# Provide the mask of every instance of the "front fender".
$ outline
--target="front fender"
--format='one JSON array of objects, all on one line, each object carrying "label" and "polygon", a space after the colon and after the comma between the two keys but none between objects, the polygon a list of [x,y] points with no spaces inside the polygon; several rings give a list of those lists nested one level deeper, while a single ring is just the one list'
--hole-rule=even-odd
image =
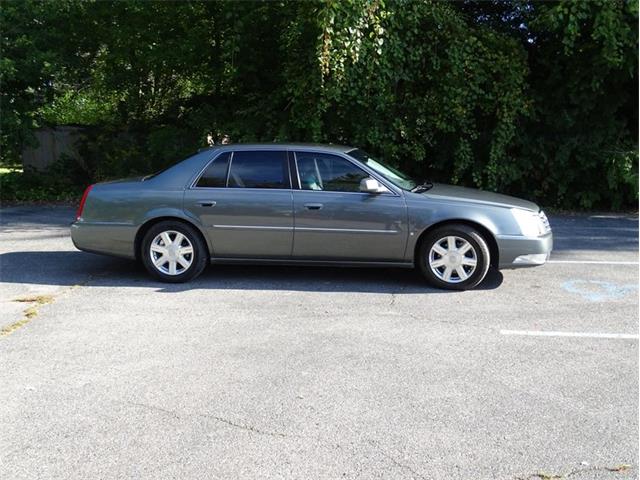
[{"label": "front fender", "polygon": [[518,234],[517,226],[508,208],[490,206],[465,204],[464,202],[451,202],[435,200],[415,199],[407,198],[409,238],[406,253],[405,261],[413,261],[414,252],[418,242],[424,232],[433,227],[444,222],[460,222],[480,225],[485,229],[495,238],[500,235]]}]

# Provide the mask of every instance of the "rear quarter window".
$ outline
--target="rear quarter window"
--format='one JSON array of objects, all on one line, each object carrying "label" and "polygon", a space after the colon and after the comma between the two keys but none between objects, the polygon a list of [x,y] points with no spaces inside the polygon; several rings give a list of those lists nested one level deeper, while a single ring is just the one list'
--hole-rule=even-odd
[{"label": "rear quarter window", "polygon": [[197,182],[196,187],[205,188],[225,187],[226,185],[229,160],[231,155],[229,151],[218,156],[207,168]]}]

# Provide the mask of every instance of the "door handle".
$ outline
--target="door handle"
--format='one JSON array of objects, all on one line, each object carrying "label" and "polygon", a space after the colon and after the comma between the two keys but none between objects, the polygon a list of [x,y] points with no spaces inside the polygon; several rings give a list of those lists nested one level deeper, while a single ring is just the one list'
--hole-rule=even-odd
[{"label": "door handle", "polygon": [[216,201],[206,200],[202,200],[204,201],[199,201],[195,204],[198,206],[207,207],[212,207],[216,206]]},{"label": "door handle", "polygon": [[309,210],[318,210],[322,209],[323,205],[324,204],[318,203],[306,203],[308,204],[304,204],[304,207]]}]

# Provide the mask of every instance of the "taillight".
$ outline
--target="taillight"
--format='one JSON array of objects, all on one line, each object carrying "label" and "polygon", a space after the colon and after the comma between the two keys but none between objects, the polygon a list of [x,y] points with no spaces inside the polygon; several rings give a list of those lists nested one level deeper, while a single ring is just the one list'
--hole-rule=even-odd
[{"label": "taillight", "polygon": [[90,192],[94,185],[89,185],[85,190],[83,194],[78,208],[76,214],[76,221],[79,220],[82,215],[86,200]]}]

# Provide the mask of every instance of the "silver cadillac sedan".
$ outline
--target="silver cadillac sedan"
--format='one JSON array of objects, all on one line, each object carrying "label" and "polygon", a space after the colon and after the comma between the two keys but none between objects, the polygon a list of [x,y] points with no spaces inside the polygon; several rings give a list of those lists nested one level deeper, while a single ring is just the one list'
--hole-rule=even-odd
[{"label": "silver cadillac sedan", "polygon": [[90,185],[84,193],[70,232],[75,246],[80,250],[141,260],[152,276],[164,282],[186,282],[198,276],[209,263],[231,263],[366,266],[418,268],[432,286],[461,290],[473,288],[483,280],[490,266],[500,269],[544,265],[552,249],[552,233],[544,212],[534,203],[509,196],[417,180],[354,147],[300,144],[239,144],[214,147],[198,153],[155,175]]}]

